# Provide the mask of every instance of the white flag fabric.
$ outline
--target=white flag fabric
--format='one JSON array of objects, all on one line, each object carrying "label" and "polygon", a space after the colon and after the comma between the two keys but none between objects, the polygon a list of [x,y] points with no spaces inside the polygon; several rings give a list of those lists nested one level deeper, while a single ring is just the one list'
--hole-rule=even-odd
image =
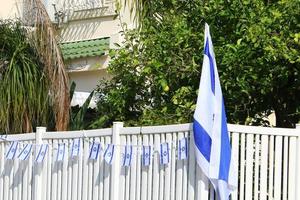
[{"label": "white flag fabric", "polygon": [[89,159],[93,160],[97,160],[99,152],[100,152],[100,143],[93,142],[90,149]]},{"label": "white flag fabric", "polygon": [[160,163],[163,164],[168,164],[169,162],[169,144],[167,143],[164,143],[160,144]]},{"label": "white flag fabric", "polygon": [[44,159],[48,149],[48,144],[42,144],[42,146],[41,144],[37,155],[35,160],[38,164],[39,163],[43,162]]},{"label": "white flag fabric", "polygon": [[10,160],[14,159],[15,156],[17,151],[18,146],[18,142],[14,141],[15,142],[12,142],[9,148],[9,150],[8,150],[6,155],[6,159]]},{"label": "white flag fabric", "polygon": [[151,162],[151,156],[152,158],[151,146],[143,146],[142,159],[143,166],[149,166]]},{"label": "white flag fabric", "polygon": [[183,160],[187,158],[188,154],[187,138],[182,138],[182,139],[178,141],[178,158],[179,160]]},{"label": "white flag fabric", "polygon": [[108,164],[112,164],[114,154],[114,150],[115,146],[112,144],[108,144],[104,154],[104,158],[105,160]]},{"label": "white flag fabric", "polygon": [[56,161],[63,161],[65,153],[66,148],[65,147],[65,143],[60,144],[58,145],[58,149],[56,159]]},{"label": "white flag fabric", "polygon": [[31,144],[26,144],[25,146],[18,156],[19,159],[25,161],[23,160],[27,160],[31,152],[31,150],[33,145]]},{"label": "white flag fabric", "polygon": [[228,200],[230,194],[237,186],[237,176],[236,171],[233,166],[229,136],[227,126],[225,108],[215,59],[212,42],[209,30],[209,26],[205,23],[205,35],[204,56],[201,76],[196,108],[194,115],[193,129],[194,131],[195,149],[197,162],[206,176],[210,179],[220,200]]},{"label": "white flag fabric", "polygon": [[121,165],[125,166],[129,166],[131,165],[132,157],[132,146],[130,145],[126,145],[124,149],[124,151],[123,164]]},{"label": "white flag fabric", "polygon": [[80,139],[78,138],[76,138],[74,139],[73,140],[71,153],[71,157],[73,158],[78,156],[80,151]]}]

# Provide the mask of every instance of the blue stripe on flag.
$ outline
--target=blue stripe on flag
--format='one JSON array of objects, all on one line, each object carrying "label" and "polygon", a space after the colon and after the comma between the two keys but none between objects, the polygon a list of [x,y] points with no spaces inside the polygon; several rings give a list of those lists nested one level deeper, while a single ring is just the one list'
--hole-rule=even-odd
[{"label": "blue stripe on flag", "polygon": [[30,154],[32,147],[32,145],[31,145],[28,153],[25,158],[26,161],[27,159]]},{"label": "blue stripe on flag", "polygon": [[214,95],[215,93],[215,78],[214,65],[214,61],[209,50],[209,41],[207,37],[204,51],[204,54],[208,56],[210,65],[210,69],[211,83],[211,88]]},{"label": "blue stripe on flag", "polygon": [[112,153],[109,163],[113,162],[112,161],[112,160],[114,153],[114,144],[112,147]]},{"label": "blue stripe on flag", "polygon": [[222,118],[221,137],[221,145],[220,160],[219,175],[219,179],[223,180],[228,181],[230,167],[231,155],[231,146],[228,133],[225,110],[224,101],[222,103]]},{"label": "blue stripe on flag", "polygon": [[202,127],[198,121],[194,119],[193,127],[195,144],[201,153],[209,163],[210,160],[211,148],[212,141],[211,138],[204,128]]}]

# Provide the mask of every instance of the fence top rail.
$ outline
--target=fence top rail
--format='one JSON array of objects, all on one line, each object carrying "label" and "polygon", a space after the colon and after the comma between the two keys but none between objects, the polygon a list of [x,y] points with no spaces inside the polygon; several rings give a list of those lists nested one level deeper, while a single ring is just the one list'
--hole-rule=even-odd
[{"label": "fence top rail", "polygon": [[[229,132],[241,133],[250,134],[273,135],[286,136],[300,136],[300,129],[276,128],[264,127],[252,126],[240,125],[228,124],[228,128]],[[192,131],[193,129],[193,125],[192,123],[188,123],[186,124],[166,125],[160,126],[156,126],[134,127],[126,127],[122,128],[121,133],[122,134],[127,134],[131,135],[140,134],[153,134],[166,133],[179,132],[183,132]]]},{"label": "fence top rail", "polygon": [[69,131],[51,132],[47,132],[43,135],[43,139],[66,139],[77,138],[92,137],[111,136],[112,134],[112,128],[107,128],[103,129],[97,129],[87,130]]},{"label": "fence top rail", "polygon": [[[192,123],[187,123],[185,124],[176,124],[172,125],[152,126],[130,127],[124,127],[120,129],[120,135],[158,134],[163,133],[170,133],[185,132],[192,131],[193,127]],[[300,137],[300,129],[276,128],[264,127],[252,126],[238,125],[228,124],[228,128],[229,132],[251,134],[269,135],[282,136],[289,136]],[[66,139],[90,137],[97,137],[112,136],[113,132],[113,128],[107,128],[103,129],[86,130],[74,131],[47,132],[42,135],[42,139]],[[0,135],[0,142],[11,141],[24,141],[35,140],[35,133],[29,133],[25,134],[3,135]]]}]

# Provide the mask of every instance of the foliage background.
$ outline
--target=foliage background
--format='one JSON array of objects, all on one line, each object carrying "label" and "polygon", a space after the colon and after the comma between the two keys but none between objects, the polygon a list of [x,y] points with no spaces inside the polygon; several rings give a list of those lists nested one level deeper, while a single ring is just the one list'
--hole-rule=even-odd
[{"label": "foliage background", "polygon": [[110,55],[114,58],[108,69],[113,76],[111,81],[101,80],[97,89],[99,94],[98,109],[99,118],[93,123],[92,127],[110,126],[112,122],[117,120],[124,121],[129,125],[142,124],[159,124],[191,122],[196,100],[202,62],[204,22],[210,25],[221,82],[227,110],[228,123],[263,125],[269,125],[265,117],[274,111],[276,115],[276,123],[278,127],[294,127],[300,118],[300,2],[296,0],[266,1],[257,0],[251,1],[246,0],[229,2],[225,0],[213,1],[185,1],[177,0],[151,1],[148,6],[147,1],[140,0],[139,3],[147,5],[138,15],[140,19],[139,30],[127,30],[124,24],[125,42],[119,50],[112,50]]}]

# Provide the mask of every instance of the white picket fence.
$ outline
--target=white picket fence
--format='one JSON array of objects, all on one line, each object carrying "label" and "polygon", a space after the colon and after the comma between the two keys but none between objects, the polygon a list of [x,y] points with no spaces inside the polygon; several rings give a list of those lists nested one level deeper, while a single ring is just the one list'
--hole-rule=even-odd
[{"label": "white picket fence", "polygon": [[[46,132],[45,128],[38,128],[36,133],[13,135],[9,135],[0,139],[0,200],[101,200],[202,200],[210,200],[215,199],[212,189],[196,164],[193,148],[192,129],[191,124],[143,127],[123,127],[123,123],[115,122],[113,128],[84,131],[56,132]],[[300,200],[300,129],[281,129],[234,125],[228,126],[231,135],[232,151],[239,174],[239,181],[238,188],[232,195],[231,200]],[[9,141],[20,141],[20,148],[27,143],[49,143],[49,150],[43,164],[34,163],[35,151],[27,161],[13,160],[5,160],[5,154],[10,143]],[[103,152],[96,161],[89,160],[90,143],[94,141],[101,142],[102,146],[109,144],[116,144],[116,150],[113,165],[108,165],[103,159]],[[63,162],[56,162],[57,144],[66,143],[70,150],[73,138],[81,138],[81,150],[78,159],[71,159],[68,150]],[[187,160],[177,160],[176,142],[183,137],[189,138],[189,154]],[[134,152],[132,165],[128,167],[121,167],[121,148],[126,144],[132,144]],[[166,165],[160,165],[158,151],[159,145],[164,142],[168,142],[171,147],[170,163]],[[141,145],[150,145],[154,147],[153,159],[149,168],[141,165]]]}]

